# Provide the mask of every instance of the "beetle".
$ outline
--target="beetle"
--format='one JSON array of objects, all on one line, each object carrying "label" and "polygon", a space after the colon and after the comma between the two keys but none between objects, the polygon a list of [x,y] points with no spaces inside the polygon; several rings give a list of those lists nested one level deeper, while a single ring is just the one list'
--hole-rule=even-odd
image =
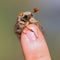
[{"label": "beetle", "polygon": [[[24,28],[30,24],[35,24],[42,32],[43,34],[43,29],[42,31],[43,28],[40,22],[34,18],[33,13],[34,13],[38,12],[39,10],[39,8],[35,8],[32,10],[34,10],[32,14],[32,12],[28,11],[19,13],[17,19],[17,21],[15,25],[15,32],[19,38],[20,36],[21,38],[21,33],[22,33]],[[27,28],[30,30],[33,32],[35,32],[31,30],[33,29]]]}]

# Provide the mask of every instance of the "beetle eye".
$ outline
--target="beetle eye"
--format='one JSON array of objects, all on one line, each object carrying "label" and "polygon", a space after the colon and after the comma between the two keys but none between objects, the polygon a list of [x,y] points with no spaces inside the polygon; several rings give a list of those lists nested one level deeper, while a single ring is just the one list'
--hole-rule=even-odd
[{"label": "beetle eye", "polygon": [[24,16],[25,20],[28,16],[26,15]]}]

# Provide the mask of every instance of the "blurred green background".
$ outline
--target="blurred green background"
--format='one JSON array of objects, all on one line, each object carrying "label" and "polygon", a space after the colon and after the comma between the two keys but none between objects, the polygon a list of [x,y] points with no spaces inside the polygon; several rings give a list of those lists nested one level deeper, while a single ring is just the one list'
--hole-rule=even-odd
[{"label": "blurred green background", "polygon": [[49,49],[52,59],[53,60],[59,60],[60,58],[60,46],[59,48],[60,44],[60,1],[58,0],[0,0],[0,60],[24,60],[23,56],[22,51],[19,40],[18,39],[14,32],[14,25],[16,22],[17,14],[22,11],[28,11],[26,10],[32,11],[34,7],[39,7],[40,9],[40,11],[35,15],[36,19],[37,19],[41,22],[43,26],[45,31],[46,31],[47,35],[46,37],[46,41],[48,45]]}]

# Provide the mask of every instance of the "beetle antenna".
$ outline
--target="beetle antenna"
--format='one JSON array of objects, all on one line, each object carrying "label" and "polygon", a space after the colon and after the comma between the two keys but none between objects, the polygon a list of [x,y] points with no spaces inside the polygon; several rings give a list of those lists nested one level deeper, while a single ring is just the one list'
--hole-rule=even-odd
[{"label": "beetle antenna", "polygon": [[39,11],[39,8],[34,8],[33,11],[33,13],[35,13]]}]

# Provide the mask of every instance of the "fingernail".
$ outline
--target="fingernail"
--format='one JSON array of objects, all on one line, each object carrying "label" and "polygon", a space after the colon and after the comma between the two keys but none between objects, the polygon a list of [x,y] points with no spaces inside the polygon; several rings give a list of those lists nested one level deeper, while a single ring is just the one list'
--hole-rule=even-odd
[{"label": "fingernail", "polygon": [[27,34],[28,39],[31,41],[36,40],[36,36],[35,36],[34,32],[28,30],[26,36]]}]

